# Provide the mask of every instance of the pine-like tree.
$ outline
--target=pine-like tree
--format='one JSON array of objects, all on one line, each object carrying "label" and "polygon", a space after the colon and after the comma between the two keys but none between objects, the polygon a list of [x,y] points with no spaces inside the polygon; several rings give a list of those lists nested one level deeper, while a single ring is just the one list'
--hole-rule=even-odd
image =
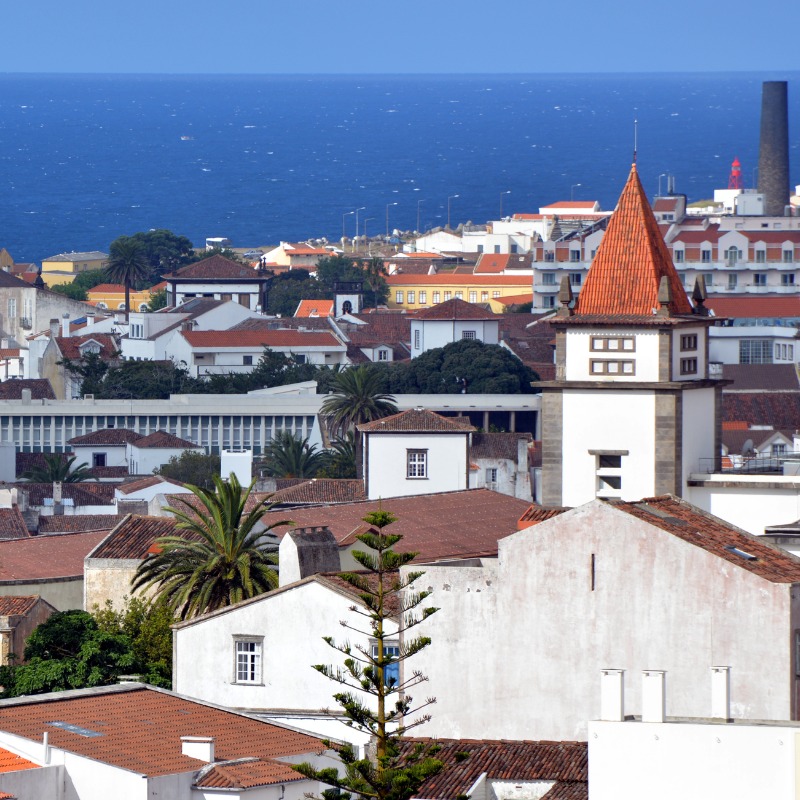
[{"label": "pine-like tree", "polygon": [[349,609],[364,620],[367,630],[343,620],[342,625],[362,639],[369,638],[375,645],[335,641],[333,637],[325,637],[325,642],[345,656],[344,666],[314,665],[314,669],[344,688],[333,695],[347,719],[346,724],[371,736],[373,752],[361,758],[351,744],[324,740],[327,747],[337,752],[344,767],[343,775],[335,768],[317,769],[307,762],[292,767],[308,778],[334,787],[321,793],[325,800],[359,798],[370,800],[406,800],[414,795],[425,780],[441,771],[444,765],[436,756],[439,749],[436,744],[418,743],[414,747],[402,746],[402,738],[409,730],[428,721],[431,716],[424,710],[436,700],[431,697],[415,705],[408,691],[428,680],[420,671],[398,667],[432,643],[428,637],[405,638],[397,652],[390,652],[386,645],[390,634],[385,623],[399,615],[404,636],[438,609],[423,606],[429,591],[414,592],[409,586],[424,573],[412,571],[401,577],[398,569],[412,561],[417,553],[398,553],[392,549],[403,537],[386,533],[382,530],[397,519],[390,512],[379,510],[363,518],[373,529],[357,537],[369,550],[352,552],[367,573],[345,573],[340,576],[356,589],[363,605]]}]

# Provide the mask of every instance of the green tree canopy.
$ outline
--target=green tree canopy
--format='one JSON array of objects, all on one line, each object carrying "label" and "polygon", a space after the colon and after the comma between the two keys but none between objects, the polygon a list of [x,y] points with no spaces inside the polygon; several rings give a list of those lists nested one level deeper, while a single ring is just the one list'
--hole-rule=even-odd
[{"label": "green tree canopy", "polygon": [[317,450],[316,445],[309,444],[308,437],[301,440],[288,431],[282,431],[279,435],[271,441],[264,454],[262,461],[266,474],[272,477],[289,478],[315,478],[328,461],[327,453]]},{"label": "green tree canopy", "polygon": [[208,455],[191,450],[185,450],[178,456],[172,456],[167,463],[158,468],[154,472],[168,478],[207,489],[213,489],[215,477],[220,477],[221,460],[219,455],[212,454]]},{"label": "green tree canopy", "polygon": [[306,299],[312,300],[324,298],[327,294],[322,285],[305,270],[299,269],[293,269],[274,276],[270,285],[267,303],[267,310],[269,314],[287,317],[293,316],[301,300]]},{"label": "green tree canopy", "polygon": [[166,361],[151,362],[147,361],[125,361],[116,366],[110,367],[94,393],[96,397],[107,399],[168,399],[171,393],[190,393],[198,390],[203,391],[202,381],[198,381],[190,376],[187,369]]},{"label": "green tree canopy", "polygon": [[23,473],[22,478],[28,482],[39,483],[51,483],[55,482],[68,483],[76,483],[95,479],[87,463],[76,465],[77,456],[66,457],[64,454],[56,453],[54,454],[43,454],[43,463],[32,468]]},{"label": "green tree canopy", "polygon": [[333,394],[326,396],[321,408],[322,414],[329,418],[333,429],[343,433],[359,424],[372,421],[393,414],[398,410],[393,397],[381,389],[382,375],[369,364],[343,370],[332,379]]},{"label": "green tree canopy", "polygon": [[157,229],[146,232],[139,232],[130,237],[141,244],[147,264],[147,271],[143,281],[146,285],[140,288],[147,288],[160,282],[163,275],[171,273],[184,266],[195,261],[196,257],[192,242],[187,238],[176,234],[166,229]]},{"label": "green tree canopy", "polygon": [[113,241],[110,246],[110,255],[105,271],[107,277],[110,282],[122,284],[125,288],[125,311],[130,312],[130,291],[132,287],[137,286],[142,282],[147,283],[148,265],[145,249],[141,242],[135,238],[122,236]]},{"label": "green tree canopy", "polygon": [[87,291],[107,281],[106,271],[103,268],[98,270],[89,270],[78,273],[71,283],[61,284],[51,287],[54,292],[59,293],[76,300],[82,301],[86,301],[88,296]]},{"label": "green tree canopy", "polygon": [[[334,788],[334,792],[322,792],[325,798],[353,796],[375,800],[407,800],[415,795],[425,780],[441,771],[445,766],[436,756],[440,748],[435,744],[402,749],[401,740],[410,730],[431,719],[425,709],[436,700],[429,698],[416,704],[409,692],[428,679],[419,671],[407,669],[402,680],[397,666],[432,644],[426,636],[411,637],[407,633],[438,610],[424,605],[430,592],[413,590],[412,584],[425,573],[411,572],[401,578],[399,569],[414,559],[417,553],[398,553],[393,549],[403,537],[387,533],[383,529],[397,519],[389,512],[380,509],[363,518],[373,529],[357,537],[365,548],[351,553],[366,573],[344,573],[339,576],[356,589],[362,605],[351,609],[361,621],[355,623],[345,620],[341,624],[356,640],[337,642],[332,636],[323,637],[327,644],[344,656],[343,666],[316,664],[313,668],[343,688],[333,695],[346,718],[346,724],[368,735],[375,743],[375,755],[359,758],[351,744],[324,740],[325,745],[337,752],[345,768],[344,776],[335,768],[317,769],[307,762],[292,767],[308,778],[320,781]],[[397,621],[393,608],[402,608],[404,640],[400,646],[389,646],[388,620]],[[369,629],[370,642],[364,641],[365,627]]]},{"label": "green tree canopy", "polygon": [[[264,501],[254,504],[250,511],[246,511],[254,484],[245,488],[240,485],[234,474],[227,482],[215,476],[213,491],[190,485],[193,495],[176,497],[176,506],[167,509],[177,520],[177,534],[157,539],[159,552],[150,555],[138,566],[131,590],[155,590],[157,598],[183,620],[262,594],[277,586],[276,555],[263,540],[264,532],[258,525],[271,506]],[[291,523],[287,520],[270,524],[266,530]]]},{"label": "green tree canopy", "polygon": [[159,289],[158,291],[152,292],[148,304],[148,309],[150,312],[154,312],[166,307],[167,303],[167,294],[166,289]]}]

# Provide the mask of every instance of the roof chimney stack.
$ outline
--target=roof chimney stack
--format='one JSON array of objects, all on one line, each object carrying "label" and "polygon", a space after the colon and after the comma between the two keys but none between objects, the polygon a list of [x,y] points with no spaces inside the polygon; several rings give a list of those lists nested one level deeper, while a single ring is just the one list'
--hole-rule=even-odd
[{"label": "roof chimney stack", "polygon": [[731,721],[730,706],[730,666],[711,666],[712,676],[712,709],[711,716],[716,719],[727,721]]},{"label": "roof chimney stack", "polygon": [[768,216],[782,216],[790,198],[789,162],[788,101],[787,81],[765,81],[762,86],[762,102],[758,175],[758,191],[764,195],[764,213]]},{"label": "roof chimney stack", "polygon": [[601,720],[619,722],[624,720],[624,669],[603,669],[601,675]]},{"label": "roof chimney stack", "polygon": [[59,323],[58,319],[51,319],[49,324],[50,326],[50,338],[53,339],[57,338],[59,335]]},{"label": "roof chimney stack", "polygon": [[641,716],[642,722],[664,723],[665,719],[665,671],[655,670],[644,670],[642,674],[642,712]]},{"label": "roof chimney stack", "polygon": [[215,737],[181,736],[182,752],[183,755],[208,763],[213,763],[215,760]]},{"label": "roof chimney stack", "polygon": [[70,335],[70,318],[69,313],[65,312],[62,317],[62,336],[67,339]]}]

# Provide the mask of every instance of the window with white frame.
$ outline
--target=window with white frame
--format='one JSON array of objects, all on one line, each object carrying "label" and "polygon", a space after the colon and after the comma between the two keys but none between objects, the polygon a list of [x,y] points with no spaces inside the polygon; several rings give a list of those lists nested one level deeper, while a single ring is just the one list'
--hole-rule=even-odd
[{"label": "window with white frame", "polygon": [[753,273],[753,282],[755,286],[767,286],[767,273]]},{"label": "window with white frame", "polygon": [[547,295],[542,298],[542,308],[555,308],[556,302],[555,304],[556,299],[554,295]]},{"label": "window with white frame", "polygon": [[403,303],[404,301],[404,295],[403,291],[396,291],[396,303]]},{"label": "window with white frame", "polygon": [[626,351],[631,352],[635,351],[635,337],[609,336],[591,336],[590,347],[592,351]]},{"label": "window with white frame", "polygon": [[489,299],[489,292],[487,291],[482,291],[481,294],[481,301],[486,303]]},{"label": "window with white frame", "polygon": [[571,285],[575,287],[580,287],[582,284],[582,273],[576,272],[572,272],[574,273],[570,273],[569,277]]},{"label": "window with white frame", "polygon": [[428,455],[428,450],[407,450],[407,478],[412,479],[427,479]]},{"label": "window with white frame", "polygon": [[685,257],[685,251],[682,249],[674,249],[674,259],[675,263],[684,263]]},{"label": "window with white frame", "polygon": [[782,250],[783,263],[792,263],[794,260],[794,254],[793,250],[789,249]]},{"label": "window with white frame", "polygon": [[461,339],[472,340],[476,339],[476,330],[463,330]]},{"label": "window with white frame", "polygon": [[432,296],[433,298],[433,304],[437,304],[441,302],[441,296],[439,291],[434,291]]},{"label": "window with white frame", "polygon": [[556,276],[555,272],[542,272],[542,285],[546,285],[550,286],[552,285],[556,285]]},{"label": "window with white frame", "polygon": [[773,363],[773,351],[771,344],[768,340],[752,339],[743,339],[739,341],[739,363],[746,364]]},{"label": "window with white frame", "polygon": [[727,276],[728,280],[727,279],[728,290],[737,288],[738,279],[737,274],[730,274]]},{"label": "window with white frame", "polygon": [[704,263],[711,263],[711,249],[703,249],[701,252],[701,261]]},{"label": "window with white frame", "polygon": [[419,300],[420,304],[424,304],[427,303],[427,292],[422,290],[419,293]]},{"label": "window with white frame", "polygon": [[444,301],[448,301],[451,300],[452,296],[452,292],[450,291],[445,291],[444,294]]},{"label": "window with white frame", "polygon": [[380,349],[382,350],[378,350],[378,360],[381,361],[388,361],[388,351],[384,349]]},{"label": "window with white frame", "polygon": [[795,273],[788,273],[781,275],[781,286],[795,286]]},{"label": "window with white frame", "polygon": [[[384,685],[391,687],[399,685],[399,663],[396,659],[400,656],[400,647],[398,642],[384,641],[383,648],[383,659],[393,659],[390,663],[383,664],[384,678]],[[372,656],[375,660],[379,658],[379,646],[377,642],[373,642],[372,647]]]},{"label": "window with white frame", "polygon": [[414,350],[420,350],[420,344],[421,338],[419,329],[414,330]]},{"label": "window with white frame", "polygon": [[492,296],[495,300],[496,299],[500,298],[501,294],[499,290],[495,290],[492,292]]},{"label": "window with white frame", "polygon": [[571,249],[569,253],[569,258],[570,262],[575,263],[580,262],[581,258],[581,251],[576,249]]},{"label": "window with white frame", "polygon": [[760,250],[756,250],[755,257],[756,255],[756,263],[766,263],[766,251],[762,249],[758,249]]},{"label": "window with white frame", "polygon": [[415,291],[411,290],[410,289],[407,293],[407,302],[412,305],[415,301]]},{"label": "window with white frame", "polygon": [[497,468],[486,468],[485,477],[485,481],[487,486],[496,485],[497,481]]},{"label": "window with white frame", "polygon": [[456,291],[455,294],[455,298],[460,300],[463,299],[463,291]]},{"label": "window with white frame", "polygon": [[473,290],[472,289],[469,293],[469,302],[472,303],[476,303],[477,301],[477,291]]},{"label": "window with white frame", "polygon": [[238,684],[260,684],[262,680],[262,657],[263,637],[235,637],[234,642],[234,682]]}]

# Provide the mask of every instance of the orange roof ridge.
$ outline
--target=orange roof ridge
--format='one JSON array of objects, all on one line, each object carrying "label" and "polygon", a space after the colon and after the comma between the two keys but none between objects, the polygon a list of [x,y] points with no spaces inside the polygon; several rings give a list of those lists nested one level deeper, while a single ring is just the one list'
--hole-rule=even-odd
[{"label": "orange roof ridge", "polygon": [[650,317],[660,305],[658,298],[660,279],[665,275],[670,285],[672,296],[668,306],[670,316],[692,314],[692,308],[659,229],[657,222],[633,164],[627,181],[577,300],[575,315],[645,315]]}]

